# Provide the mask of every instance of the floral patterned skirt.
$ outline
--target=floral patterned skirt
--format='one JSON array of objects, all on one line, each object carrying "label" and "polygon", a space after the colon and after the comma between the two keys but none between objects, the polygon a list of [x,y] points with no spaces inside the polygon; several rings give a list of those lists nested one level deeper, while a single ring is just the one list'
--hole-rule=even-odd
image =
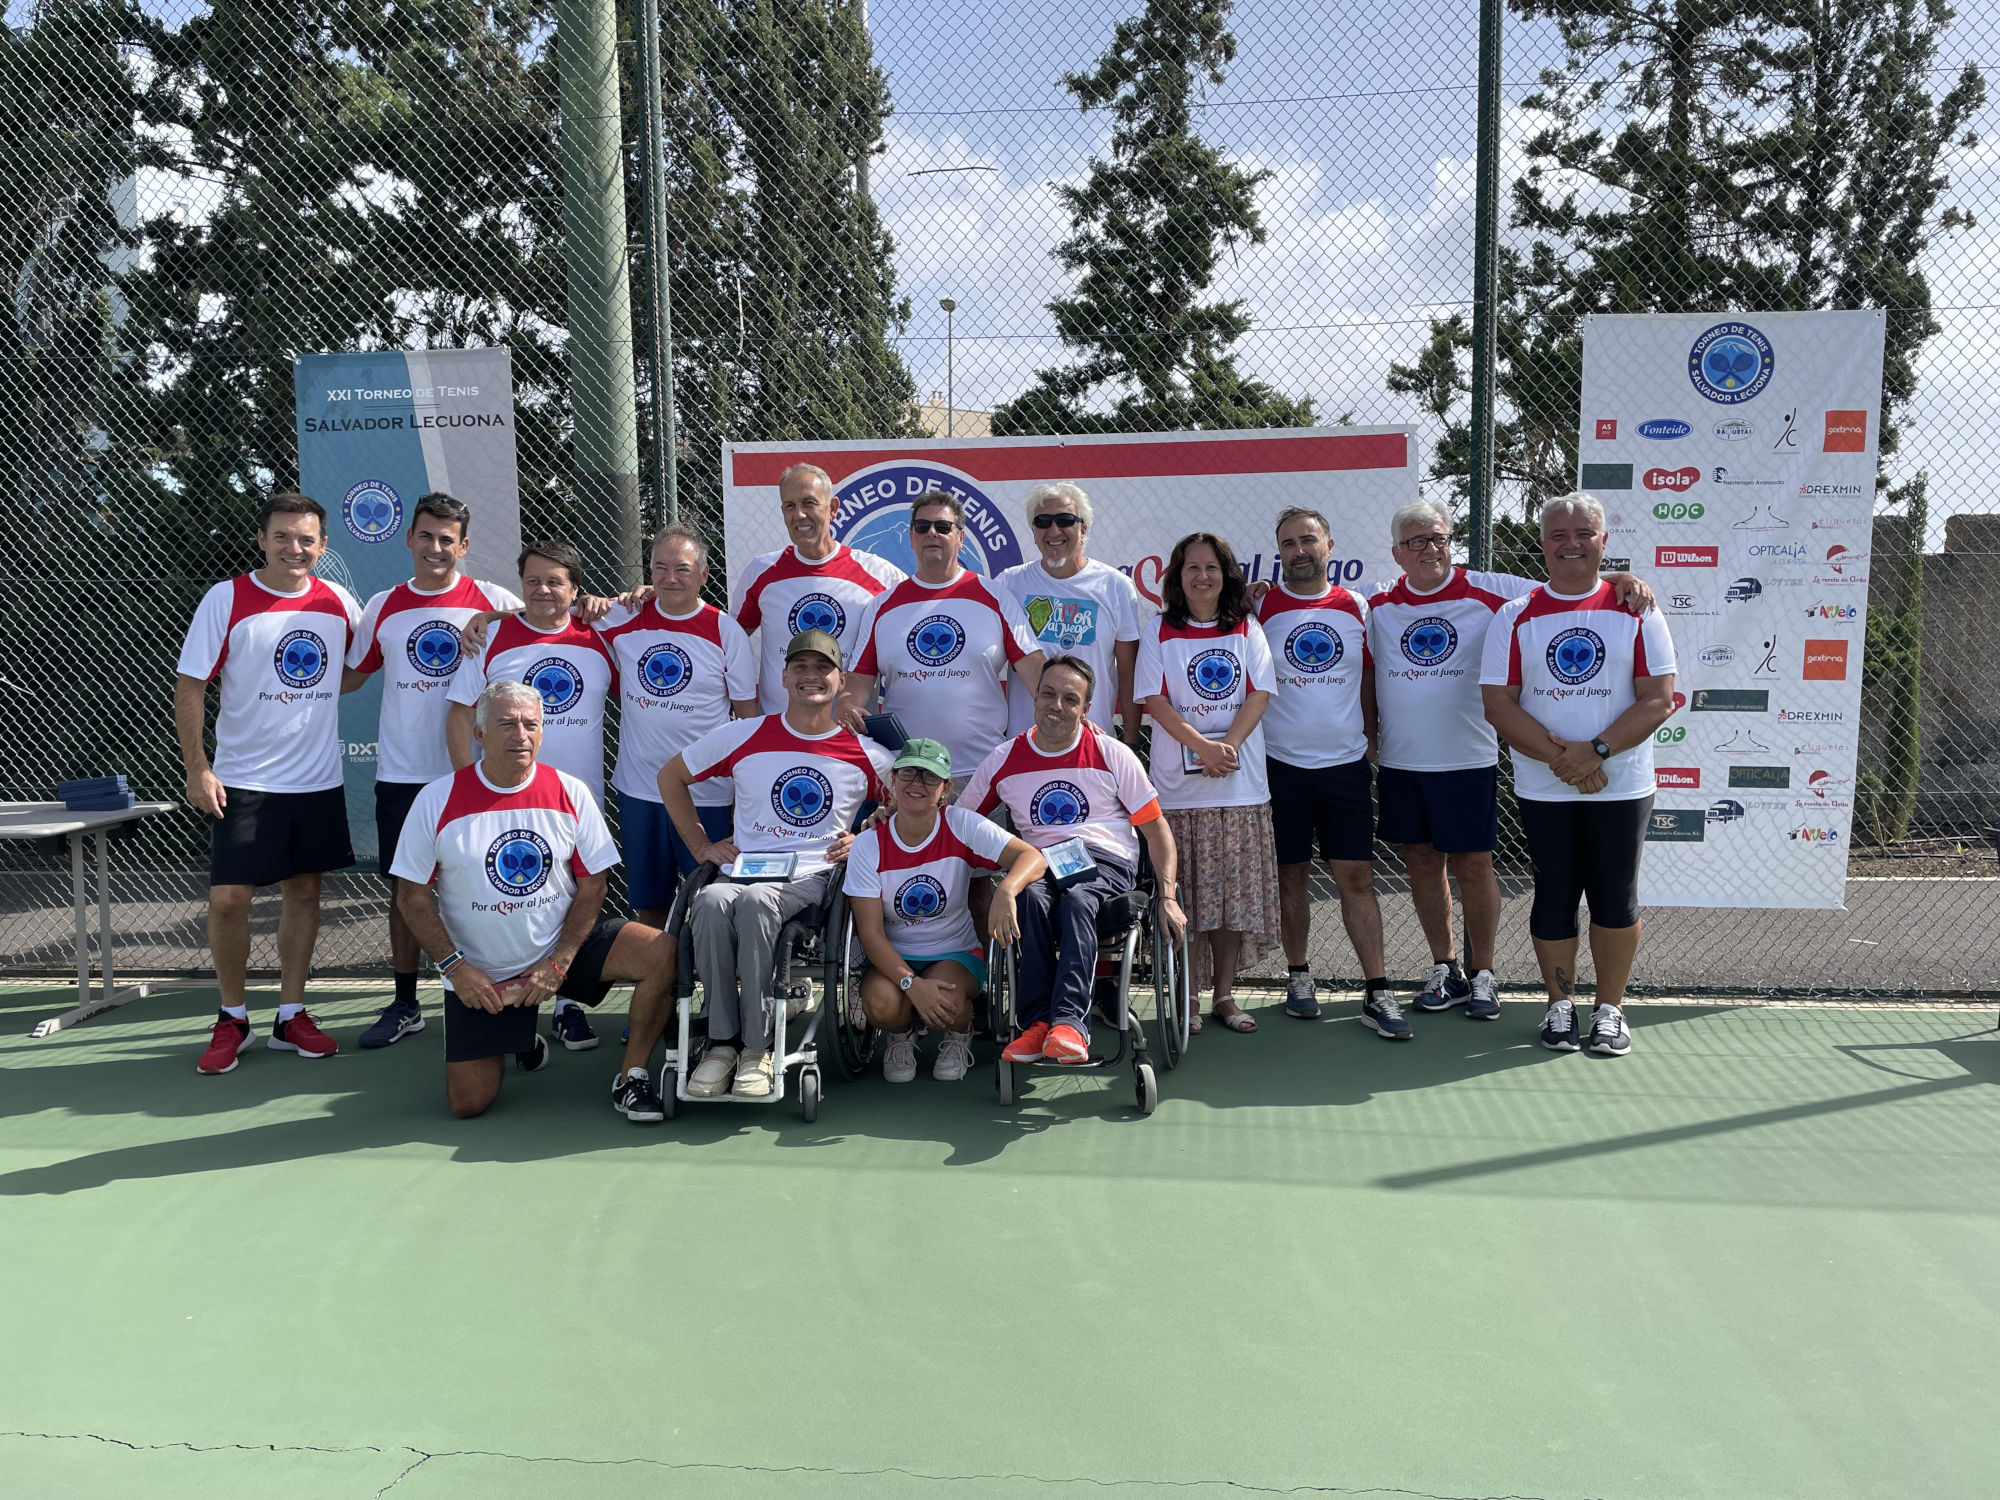
[{"label": "floral patterned skirt", "polygon": [[1279,944],[1279,896],[1270,805],[1263,805],[1165,810],[1177,847],[1180,901],[1188,920],[1192,977],[1197,994],[1208,991],[1213,966],[1206,933],[1225,928],[1243,934],[1238,970],[1250,967]]}]

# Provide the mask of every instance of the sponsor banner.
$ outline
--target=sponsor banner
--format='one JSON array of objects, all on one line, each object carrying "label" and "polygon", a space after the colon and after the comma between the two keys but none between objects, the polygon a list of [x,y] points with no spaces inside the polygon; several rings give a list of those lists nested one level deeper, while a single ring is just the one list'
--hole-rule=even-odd
[{"label": "sponsor banner", "polygon": [[1654,905],[1839,908],[1843,901],[1852,804],[1881,403],[1883,313],[1865,312],[1593,316],[1585,324],[1578,483],[1621,513],[1615,548],[1650,578],[1675,639],[1677,711],[1655,738],[1658,795],[1707,807],[1656,809],[1642,868],[1641,900]]},{"label": "sponsor banner", "polygon": [[[444,490],[472,507],[470,550],[461,570],[471,577],[512,585],[521,537],[510,350],[497,347],[455,351],[306,354],[295,365],[295,413],[301,489],[328,510],[329,547],[316,571],[365,603],[372,594],[410,579],[412,562],[405,541],[415,503],[425,493]],[[350,832],[357,860],[367,869],[394,852],[377,850],[373,811],[380,676],[340,700]]]}]

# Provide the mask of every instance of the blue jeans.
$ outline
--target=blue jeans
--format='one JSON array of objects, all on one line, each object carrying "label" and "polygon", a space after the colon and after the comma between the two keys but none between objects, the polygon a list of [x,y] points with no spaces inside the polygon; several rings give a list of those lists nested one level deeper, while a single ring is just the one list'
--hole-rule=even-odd
[{"label": "blue jeans", "polygon": [[1036,881],[1023,892],[1017,906],[1020,928],[1017,1014],[1023,1027],[1039,1021],[1072,1026],[1088,1037],[1092,990],[1098,957],[1097,912],[1105,899],[1133,888],[1137,869],[1093,850],[1097,869],[1090,878],[1064,891],[1048,878]]}]

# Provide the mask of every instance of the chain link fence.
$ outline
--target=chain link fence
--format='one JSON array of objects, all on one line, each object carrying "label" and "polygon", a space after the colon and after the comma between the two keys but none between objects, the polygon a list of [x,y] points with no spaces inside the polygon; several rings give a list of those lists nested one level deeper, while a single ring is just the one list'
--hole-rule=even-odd
[{"label": "chain link fence", "polygon": [[[0,32],[0,260],[10,289],[0,348],[0,797],[46,799],[59,777],[124,770],[141,797],[181,800],[170,703],[179,638],[205,587],[250,565],[257,500],[296,482],[291,359],[297,351],[509,345],[515,369],[524,533],[573,535],[601,588],[629,576],[664,500],[662,431],[672,430],[680,512],[719,535],[721,441],[1377,423],[1414,423],[1426,453],[1425,492],[1467,514],[1478,36],[1472,0],[1308,9],[1271,0],[1031,0],[1005,8],[929,0],[662,0],[660,87],[675,425],[660,422],[640,69],[632,9],[601,0],[414,0],[387,10],[335,0],[14,0]],[[1857,820],[1845,912],[1654,910],[1636,980],[1647,987],[1902,993],[1993,989],[1995,855],[1984,831],[2000,812],[2000,671],[1990,600],[2000,596],[2000,335],[2000,164],[1984,77],[2000,57],[1994,4],[1514,0],[1503,29],[1495,565],[1539,574],[1523,525],[1575,475],[1581,317],[1592,311],[1885,307],[1890,331]],[[190,811],[148,823],[115,844],[112,883],[122,968],[203,969],[206,832]],[[70,966],[66,863],[50,850],[0,848],[0,966],[17,973]],[[359,873],[329,880],[320,966],[367,971],[387,956],[378,880]],[[1429,961],[1393,851],[1378,851],[1393,973],[1423,974]],[[1502,978],[1531,980],[1525,854],[1503,846]],[[1354,975],[1326,889],[1313,932],[1317,971]],[[273,964],[274,902],[260,903],[254,966]]]}]

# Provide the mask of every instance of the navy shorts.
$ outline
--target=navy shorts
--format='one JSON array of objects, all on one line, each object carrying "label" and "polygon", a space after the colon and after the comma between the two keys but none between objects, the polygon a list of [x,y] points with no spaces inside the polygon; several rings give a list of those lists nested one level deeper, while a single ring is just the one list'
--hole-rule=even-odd
[{"label": "navy shorts", "polygon": [[[443,998],[446,1061],[460,1062],[524,1052],[533,1047],[540,1007],[513,1006],[494,1013],[463,1005],[449,988]],[[600,974],[618,935],[627,922],[622,918],[602,918],[583,942],[557,994],[595,1008],[613,985]]]},{"label": "navy shorts", "polygon": [[210,885],[267,886],[295,876],[344,869],[356,863],[350,840],[344,787],[301,793],[269,792],[225,787],[223,817],[211,825]]},{"label": "navy shorts", "polygon": [[[626,872],[629,904],[637,911],[663,910],[672,904],[680,879],[695,870],[697,861],[680,836],[662,803],[618,792],[621,852]],[[712,842],[728,837],[733,831],[733,805],[697,807],[698,820]]]},{"label": "navy shorts", "polygon": [[1365,757],[1346,764],[1322,768],[1302,768],[1268,757],[1267,774],[1277,859],[1279,865],[1311,863],[1316,845],[1321,860],[1366,861],[1373,857],[1374,831],[1370,764]]},{"label": "navy shorts", "polygon": [[1379,771],[1380,834],[1384,842],[1401,845],[1428,844],[1440,853],[1493,852],[1497,845],[1497,766],[1444,771],[1421,771],[1384,767]]},{"label": "navy shorts", "polygon": [[396,880],[390,872],[410,808],[425,784],[378,781],[375,785],[375,806],[374,815],[378,839],[378,856],[381,873],[393,888]]}]

